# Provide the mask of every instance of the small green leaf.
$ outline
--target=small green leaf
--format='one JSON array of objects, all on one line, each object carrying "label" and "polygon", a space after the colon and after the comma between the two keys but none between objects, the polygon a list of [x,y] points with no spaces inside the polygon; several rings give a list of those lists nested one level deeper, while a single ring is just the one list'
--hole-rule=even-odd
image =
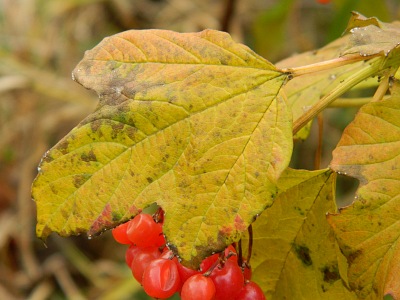
[{"label": "small green leaf", "polygon": [[400,297],[399,273],[400,269],[400,128],[400,99],[397,94],[388,99],[380,102],[370,103],[361,108],[355,119],[346,129],[337,147],[334,151],[331,166],[333,170],[359,179],[360,183],[355,202],[350,206],[341,210],[339,214],[329,215],[328,219],[335,233],[342,251],[349,263],[348,277],[351,288],[355,290],[360,298],[381,299],[385,294],[390,294],[396,299]]},{"label": "small green leaf", "polygon": [[336,175],[328,170],[310,171],[288,169],[279,180],[280,193],[272,206],[265,211],[253,224],[253,254],[250,262],[253,269],[253,279],[261,285],[268,299],[356,299],[354,294],[350,293],[343,284],[345,270],[337,244],[325,216],[328,211],[335,210],[334,192]]},{"label": "small green leaf", "polygon": [[176,250],[185,264],[195,267],[212,251],[222,250],[226,245],[238,240],[257,214],[272,203],[276,192],[276,181],[289,162],[292,148],[291,116],[279,91],[287,76],[245,46],[235,43],[228,34],[211,30],[195,33],[182,34],[161,30],[126,31],[108,38],[86,54],[73,73],[74,79],[87,88],[95,90],[100,95],[100,102],[96,111],[84,120],[46,154],[41,164],[41,172],[33,184],[33,196],[37,203],[38,218],[37,235],[45,239],[53,230],[63,236],[88,232],[91,236],[125,221],[156,201],[165,211],[165,221],[163,229],[171,248]]}]

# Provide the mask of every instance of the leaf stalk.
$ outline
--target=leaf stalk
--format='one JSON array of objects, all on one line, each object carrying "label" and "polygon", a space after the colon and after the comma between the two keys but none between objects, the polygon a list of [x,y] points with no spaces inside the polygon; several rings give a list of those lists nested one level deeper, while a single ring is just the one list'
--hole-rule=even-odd
[{"label": "leaf stalk", "polygon": [[355,63],[355,62],[368,60],[377,57],[381,54],[372,55],[367,57],[358,54],[354,55],[345,56],[308,65],[298,67],[286,68],[280,70],[285,73],[289,73],[292,78],[305,75],[310,74],[321,71],[323,71]]},{"label": "leaf stalk", "polygon": [[341,95],[357,84],[366,79],[370,77],[387,68],[397,64],[400,62],[400,57],[396,56],[389,57],[377,57],[373,58],[365,63],[365,67],[352,75],[345,81],[343,83],[336,87],[323,97],[306,112],[294,122],[293,129],[293,134],[297,133],[304,126],[312,119],[333,102]]}]

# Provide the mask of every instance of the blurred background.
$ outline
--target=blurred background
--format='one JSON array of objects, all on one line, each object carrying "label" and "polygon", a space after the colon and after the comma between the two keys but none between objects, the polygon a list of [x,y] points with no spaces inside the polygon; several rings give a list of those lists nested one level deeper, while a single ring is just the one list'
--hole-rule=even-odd
[{"label": "blurred background", "polygon": [[[340,36],[344,30],[353,9],[367,16],[376,16],[383,21],[389,22],[400,18],[400,0],[333,0],[327,5],[314,0],[112,0],[0,0],[0,299],[148,299],[131,275],[130,271],[124,264],[124,246],[115,243],[109,232],[89,241],[85,236],[79,237],[61,238],[53,234],[45,244],[35,237],[36,212],[34,203],[31,199],[30,190],[42,155],[87,115],[94,110],[97,103],[96,95],[86,90],[71,80],[71,71],[83,56],[85,50],[92,48],[105,37],[125,30],[155,28],[189,32],[210,28],[228,31],[236,41],[244,43],[273,63],[290,55],[320,47]],[[324,141],[321,167],[326,167],[343,128],[352,118],[355,110],[331,109],[324,119]],[[310,137],[307,141],[296,144],[296,152],[292,165],[301,168],[313,169],[318,127],[313,129]],[[343,183],[339,192],[343,194],[348,190],[354,190],[354,182]]]}]

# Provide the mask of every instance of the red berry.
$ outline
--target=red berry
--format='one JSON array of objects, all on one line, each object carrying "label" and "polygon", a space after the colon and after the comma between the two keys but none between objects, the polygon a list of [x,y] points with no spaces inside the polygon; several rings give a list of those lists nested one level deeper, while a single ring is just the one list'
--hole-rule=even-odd
[{"label": "red berry", "polygon": [[191,269],[184,266],[180,263],[176,257],[175,256],[173,260],[176,262],[178,269],[178,270],[181,280],[182,283],[186,282],[186,280],[187,280],[194,275],[199,274],[200,274],[200,272],[196,270]]},{"label": "red berry", "polygon": [[172,296],[176,292],[177,292],[180,286],[180,280],[178,270],[176,265],[174,261],[166,259],[156,259],[151,262],[146,268],[143,274],[142,284],[145,291],[151,297],[164,299]]},{"label": "red berry", "polygon": [[140,249],[140,248],[134,245],[130,245],[130,246],[126,251],[125,256],[125,260],[126,264],[130,267],[132,263],[133,258],[134,258]]},{"label": "red berry", "polygon": [[266,299],[264,294],[260,287],[255,283],[253,282],[249,282],[241,289],[239,293],[236,297],[235,300],[264,300]]},{"label": "red berry", "polygon": [[323,4],[328,4],[332,1],[330,0],[317,0],[318,3]]},{"label": "red berry", "polygon": [[130,241],[134,244],[140,247],[154,246],[158,246],[159,238],[162,233],[162,225],[155,222],[151,215],[141,213],[134,218],[130,223],[127,229],[127,235]]},{"label": "red berry", "polygon": [[159,235],[154,241],[154,245],[158,247],[164,246],[166,245],[166,241],[164,235],[162,233],[162,228],[161,224],[159,224],[161,229],[161,233]]},{"label": "red berry", "polygon": [[215,286],[211,278],[203,276],[202,274],[197,274],[192,276],[186,280],[182,287],[181,294],[181,300],[210,300],[214,299],[215,294],[216,290]]},{"label": "red berry", "polygon": [[172,250],[171,250],[166,247],[165,247],[162,252],[160,258],[167,259],[172,259],[174,258],[174,254],[173,254]]},{"label": "red berry", "polygon": [[128,237],[127,234],[127,227],[129,226],[130,222],[126,222],[126,223],[120,225],[112,230],[112,234],[114,238],[118,243],[123,244],[131,244],[131,242]]},{"label": "red berry", "polygon": [[228,259],[222,267],[220,266],[217,267],[211,272],[210,277],[213,281],[216,287],[216,291],[215,300],[229,300],[234,299],[244,285],[244,279],[241,268],[233,261]]},{"label": "red berry", "polygon": [[150,262],[160,257],[161,253],[157,247],[146,247],[144,248],[139,248],[132,260],[131,266],[132,273],[135,279],[140,283],[142,282],[142,279],[145,268],[150,264]]},{"label": "red berry", "polygon": [[213,264],[217,261],[219,254],[214,254],[206,258],[201,262],[200,267],[200,272],[203,273],[207,272]]}]

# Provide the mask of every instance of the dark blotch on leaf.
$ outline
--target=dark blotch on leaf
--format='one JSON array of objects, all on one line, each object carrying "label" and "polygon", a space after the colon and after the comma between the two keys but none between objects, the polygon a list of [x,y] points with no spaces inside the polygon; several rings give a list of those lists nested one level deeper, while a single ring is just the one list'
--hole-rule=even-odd
[{"label": "dark blotch on leaf", "polygon": [[57,146],[56,145],[57,150],[61,152],[63,154],[67,154],[68,152],[67,150],[69,146],[69,141],[66,139],[64,139],[60,142],[59,142]]},{"label": "dark blotch on leaf", "polygon": [[312,264],[312,260],[310,255],[310,251],[308,247],[299,245],[294,245],[294,247],[297,257],[307,266],[313,265]]},{"label": "dark blotch on leaf", "polygon": [[100,129],[101,123],[101,121],[100,120],[96,120],[94,121],[90,124],[92,132],[96,132]]},{"label": "dark blotch on leaf", "polygon": [[98,161],[97,160],[95,153],[94,154],[93,150],[91,150],[87,153],[82,153],[81,155],[81,159],[86,162],[94,161]]},{"label": "dark blotch on leaf", "polygon": [[323,280],[328,283],[332,283],[340,279],[340,275],[339,273],[338,266],[336,265],[329,265],[322,268]]},{"label": "dark blotch on leaf", "polygon": [[75,175],[73,181],[75,187],[78,188],[84,184],[90,177],[90,175],[86,175],[78,174],[79,175]]},{"label": "dark blotch on leaf", "polygon": [[111,126],[113,131],[118,131],[118,132],[122,130],[123,129],[125,125],[122,123],[118,123],[116,124],[112,124]]},{"label": "dark blotch on leaf", "polygon": [[357,250],[357,251],[350,253],[347,257],[347,259],[350,266],[358,256],[361,256],[359,255],[363,253],[362,252],[361,250]]},{"label": "dark blotch on leaf", "polygon": [[112,221],[115,222],[119,221],[122,217],[122,215],[118,212],[112,211],[111,213],[112,217]]},{"label": "dark blotch on leaf", "polygon": [[154,181],[153,178],[149,177],[145,178],[147,179],[148,183],[152,183]]}]

